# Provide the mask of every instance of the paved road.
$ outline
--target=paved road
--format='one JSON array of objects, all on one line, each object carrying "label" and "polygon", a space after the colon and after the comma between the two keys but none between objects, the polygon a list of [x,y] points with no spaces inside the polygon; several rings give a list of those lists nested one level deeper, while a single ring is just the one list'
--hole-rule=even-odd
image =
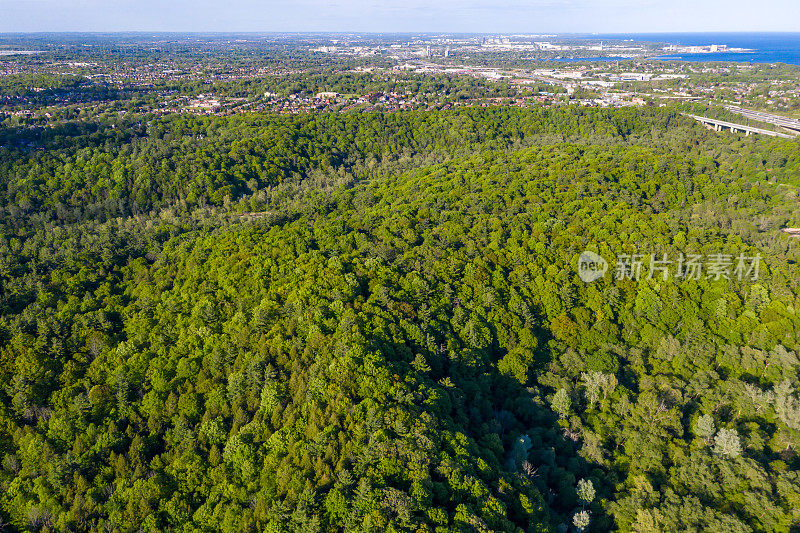
[{"label": "paved road", "polygon": [[792,139],[796,137],[790,135],[748,126],[729,122],[711,118],[688,114],[686,115],[696,120],[702,124],[711,125],[721,128],[728,128],[735,131],[740,131],[748,133],[755,133],[770,136],[778,137],[788,139]]},{"label": "paved road", "polygon": [[800,133],[800,120],[793,119],[771,114],[762,112],[749,110],[733,106],[725,106],[726,109],[750,119],[777,125],[790,130]]}]

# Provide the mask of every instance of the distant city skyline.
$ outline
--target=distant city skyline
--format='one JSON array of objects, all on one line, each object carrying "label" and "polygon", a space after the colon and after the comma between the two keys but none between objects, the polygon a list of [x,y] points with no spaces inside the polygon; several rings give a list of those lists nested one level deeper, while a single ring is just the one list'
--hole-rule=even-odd
[{"label": "distant city skyline", "polygon": [[250,31],[279,32],[303,31],[360,32],[411,32],[592,33],[751,31],[800,31],[800,0],[766,0],[759,2],[737,0],[516,0],[498,5],[488,0],[409,0],[388,2],[348,0],[300,0],[289,2],[242,0],[213,1],[206,0],[0,0],[0,32],[77,31]]}]

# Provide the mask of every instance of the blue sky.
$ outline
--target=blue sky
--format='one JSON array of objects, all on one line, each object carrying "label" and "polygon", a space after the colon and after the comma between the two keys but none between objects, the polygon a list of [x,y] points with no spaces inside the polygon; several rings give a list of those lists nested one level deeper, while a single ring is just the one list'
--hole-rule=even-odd
[{"label": "blue sky", "polygon": [[772,31],[800,31],[800,0],[509,0],[498,2],[487,0],[296,0],[292,1],[254,0],[0,0],[0,31],[121,31],[132,30],[155,31],[329,31],[502,32],[506,33],[571,32]]}]

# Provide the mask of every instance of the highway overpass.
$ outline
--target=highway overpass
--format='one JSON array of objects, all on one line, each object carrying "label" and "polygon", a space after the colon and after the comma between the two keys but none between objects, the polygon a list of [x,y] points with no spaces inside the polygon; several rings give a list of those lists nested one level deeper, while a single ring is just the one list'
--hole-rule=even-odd
[{"label": "highway overpass", "polygon": [[795,138],[795,136],[748,126],[729,122],[711,118],[688,114],[685,116],[689,116],[702,124],[709,127],[713,127],[717,131],[721,131],[726,128],[735,133],[742,132],[749,136],[752,133],[789,139]]},{"label": "highway overpass", "polygon": [[726,109],[730,111],[741,115],[747,118],[765,123],[769,123],[777,125],[790,131],[800,133],[800,120],[793,119],[763,112],[749,110],[733,106],[725,106]]}]

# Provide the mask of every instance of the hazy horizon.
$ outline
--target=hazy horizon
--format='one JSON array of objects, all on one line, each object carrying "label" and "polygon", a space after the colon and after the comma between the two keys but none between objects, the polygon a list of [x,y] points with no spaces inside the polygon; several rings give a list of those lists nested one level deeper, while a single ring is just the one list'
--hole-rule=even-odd
[{"label": "hazy horizon", "polygon": [[662,31],[596,32],[540,32],[464,31],[366,31],[344,30],[148,30],[42,30],[20,31],[0,30],[0,35],[56,35],[60,34],[115,35],[138,35],[159,34],[168,35],[172,34],[183,35],[425,35],[429,36],[442,35],[532,36],[541,35],[567,37],[658,35],[800,35],[800,30],[720,30],[706,31],[702,30],[676,31],[666,30]]},{"label": "hazy horizon", "polygon": [[0,24],[1,33],[74,32],[269,33],[547,33],[570,34],[741,32],[791,33],[800,31],[800,3],[793,0],[771,0],[755,3],[738,0],[709,0],[701,4],[691,0],[676,0],[669,2],[646,0],[521,0],[499,5],[477,0],[457,1],[415,0],[365,3],[349,0],[299,0],[289,5],[273,1],[231,0],[223,4],[209,0],[160,2],[154,0],[105,2],[98,0],[2,0],[5,15]]}]

